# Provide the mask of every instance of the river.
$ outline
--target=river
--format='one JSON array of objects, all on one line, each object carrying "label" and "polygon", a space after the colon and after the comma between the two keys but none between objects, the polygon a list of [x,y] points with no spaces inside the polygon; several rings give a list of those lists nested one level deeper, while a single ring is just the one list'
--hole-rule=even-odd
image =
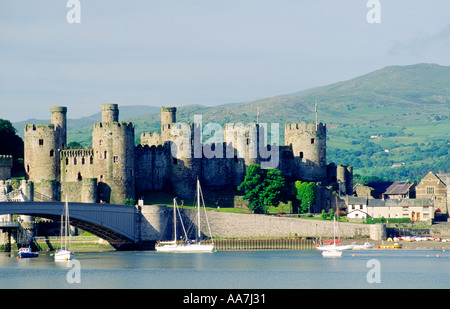
[{"label": "river", "polygon": [[49,253],[41,253],[38,258],[28,259],[17,259],[16,254],[0,253],[0,289],[44,288],[61,289],[91,288],[158,289],[274,289],[333,288],[401,289],[418,288],[423,289],[450,288],[450,251],[440,250],[409,250],[405,249],[391,250],[372,249],[361,251],[345,251],[341,258],[324,258],[318,250],[226,251],[212,253],[188,254],[159,253],[154,251],[111,252],[98,252],[76,253],[73,261],[55,262]]}]

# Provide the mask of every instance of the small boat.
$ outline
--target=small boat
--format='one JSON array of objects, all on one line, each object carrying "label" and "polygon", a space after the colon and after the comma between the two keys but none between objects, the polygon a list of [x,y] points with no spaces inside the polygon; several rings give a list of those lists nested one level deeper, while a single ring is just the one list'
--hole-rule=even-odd
[{"label": "small boat", "polygon": [[354,248],[354,246],[353,244],[347,245],[336,245],[336,244],[341,242],[340,236],[337,242],[335,238],[336,222],[334,217],[333,219],[334,233],[333,237],[333,241],[325,241],[323,242],[328,242],[328,245],[320,245],[316,246],[316,249],[322,251],[336,250],[341,251],[346,250],[350,250]]},{"label": "small boat", "polygon": [[333,243],[334,244],[326,245],[320,245],[316,247],[316,249],[321,251],[330,250],[337,250],[341,251],[346,250],[350,250],[354,249],[355,245],[349,244],[351,245],[337,245]]},{"label": "small boat", "polygon": [[333,216],[333,224],[334,228],[333,235],[333,243],[325,246],[319,246],[315,248],[322,251],[322,256],[325,257],[341,257],[342,255],[342,247],[344,246],[336,246],[335,223],[335,219]]},{"label": "small boat", "polygon": [[[68,236],[69,222],[69,211],[68,207],[67,194],[66,196],[66,200],[64,212],[65,212],[64,219],[64,228],[63,225],[63,215],[61,215],[61,248],[57,250],[57,251],[54,255],[55,262],[56,261],[63,261],[70,260],[73,258],[73,254],[70,250],[66,249],[67,247]],[[64,230],[64,234],[63,236],[62,230]],[[64,247],[63,244],[63,237],[64,239]]]},{"label": "small boat", "polygon": [[55,253],[54,257],[56,261],[60,260],[71,260],[73,257],[73,253],[65,248],[61,248]]},{"label": "small boat", "polygon": [[[176,202],[176,198],[174,198],[173,213],[174,236],[174,240],[170,241],[162,241],[158,242],[154,249],[158,252],[190,253],[213,252],[214,248],[214,243],[206,244],[201,244],[200,241],[201,234],[200,227],[200,197],[201,193],[200,184],[197,179],[197,211],[198,225],[197,230],[198,234],[196,240],[191,240],[187,238],[186,232],[183,227],[185,238],[186,239],[183,244],[177,244],[177,228],[176,230],[177,222],[177,210],[179,215],[181,223],[183,224]],[[206,210],[203,201],[203,206],[206,219],[211,239],[212,239],[212,236],[208,220],[207,219]]]},{"label": "small boat", "polygon": [[32,251],[30,246],[22,248],[19,249],[18,257],[21,258],[31,258],[38,257],[39,252],[34,252]]},{"label": "small boat", "polygon": [[322,251],[322,256],[327,257],[341,257],[342,255],[342,250],[329,249],[331,250],[326,250]]},{"label": "small boat", "polygon": [[362,245],[354,245],[353,250],[363,250],[373,248],[373,245],[368,242],[366,242]]},{"label": "small boat", "polygon": [[385,245],[377,246],[377,248],[382,249],[398,249],[402,248],[402,244],[394,243],[396,244],[390,245]]}]

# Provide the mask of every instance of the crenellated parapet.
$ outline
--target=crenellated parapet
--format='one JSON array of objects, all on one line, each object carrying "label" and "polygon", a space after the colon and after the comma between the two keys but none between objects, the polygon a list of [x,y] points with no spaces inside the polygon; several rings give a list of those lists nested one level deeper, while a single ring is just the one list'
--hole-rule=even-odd
[{"label": "crenellated parapet", "polygon": [[11,168],[13,165],[13,157],[10,155],[0,155],[0,167],[7,167]]}]

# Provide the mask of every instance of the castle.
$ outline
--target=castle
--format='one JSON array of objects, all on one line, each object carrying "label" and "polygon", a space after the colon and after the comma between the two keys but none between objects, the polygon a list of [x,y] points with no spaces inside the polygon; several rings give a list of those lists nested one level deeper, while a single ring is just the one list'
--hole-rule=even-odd
[{"label": "castle", "polygon": [[201,123],[186,124],[176,123],[176,107],[161,107],[161,132],[141,133],[140,144],[135,147],[135,130],[133,122],[119,122],[119,110],[117,104],[101,104],[102,120],[93,125],[92,138],[92,147],[80,149],[67,149],[66,107],[51,107],[51,123],[47,125],[26,125],[24,131],[24,164],[28,180],[33,182],[35,193],[56,200],[63,200],[67,194],[69,201],[88,202],[104,202],[122,204],[128,198],[139,198],[138,194],[145,191],[162,190],[170,191],[179,197],[189,199],[193,198],[196,180],[199,179],[203,188],[211,191],[237,187],[243,181],[246,171],[246,167],[253,163],[263,164],[271,162],[286,176],[292,179],[320,182],[326,185],[339,183],[342,193],[352,192],[352,167],[340,166],[326,163],[326,125],[321,123],[287,123],[284,128],[285,146],[267,145],[266,126],[259,124],[246,125],[232,124],[223,126],[223,136],[221,142],[203,143],[202,138],[203,127]]}]

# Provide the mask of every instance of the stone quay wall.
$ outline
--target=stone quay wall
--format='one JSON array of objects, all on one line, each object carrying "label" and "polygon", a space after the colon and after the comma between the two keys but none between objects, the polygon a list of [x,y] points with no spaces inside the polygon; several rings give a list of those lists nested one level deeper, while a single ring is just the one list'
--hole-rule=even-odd
[{"label": "stone quay wall", "polygon": [[[231,238],[248,237],[286,237],[290,236],[309,237],[333,237],[334,225],[332,221],[328,221],[271,216],[272,215],[231,213],[212,211],[208,211],[207,214],[213,237],[227,237]],[[143,241],[162,240],[168,240],[173,239],[173,208],[153,205],[149,206],[141,206],[141,238]],[[367,236],[374,240],[380,240],[386,238],[386,227],[382,224],[365,224],[349,223],[339,222],[339,233],[341,237]],[[189,209],[180,209],[184,225],[187,231],[191,225],[197,226],[197,211]],[[209,233],[206,220],[202,214],[201,219],[201,228],[202,234],[208,235]],[[181,226],[178,224],[177,228],[180,232],[178,235],[182,234]],[[195,237],[195,235],[190,234],[189,237]]]}]

